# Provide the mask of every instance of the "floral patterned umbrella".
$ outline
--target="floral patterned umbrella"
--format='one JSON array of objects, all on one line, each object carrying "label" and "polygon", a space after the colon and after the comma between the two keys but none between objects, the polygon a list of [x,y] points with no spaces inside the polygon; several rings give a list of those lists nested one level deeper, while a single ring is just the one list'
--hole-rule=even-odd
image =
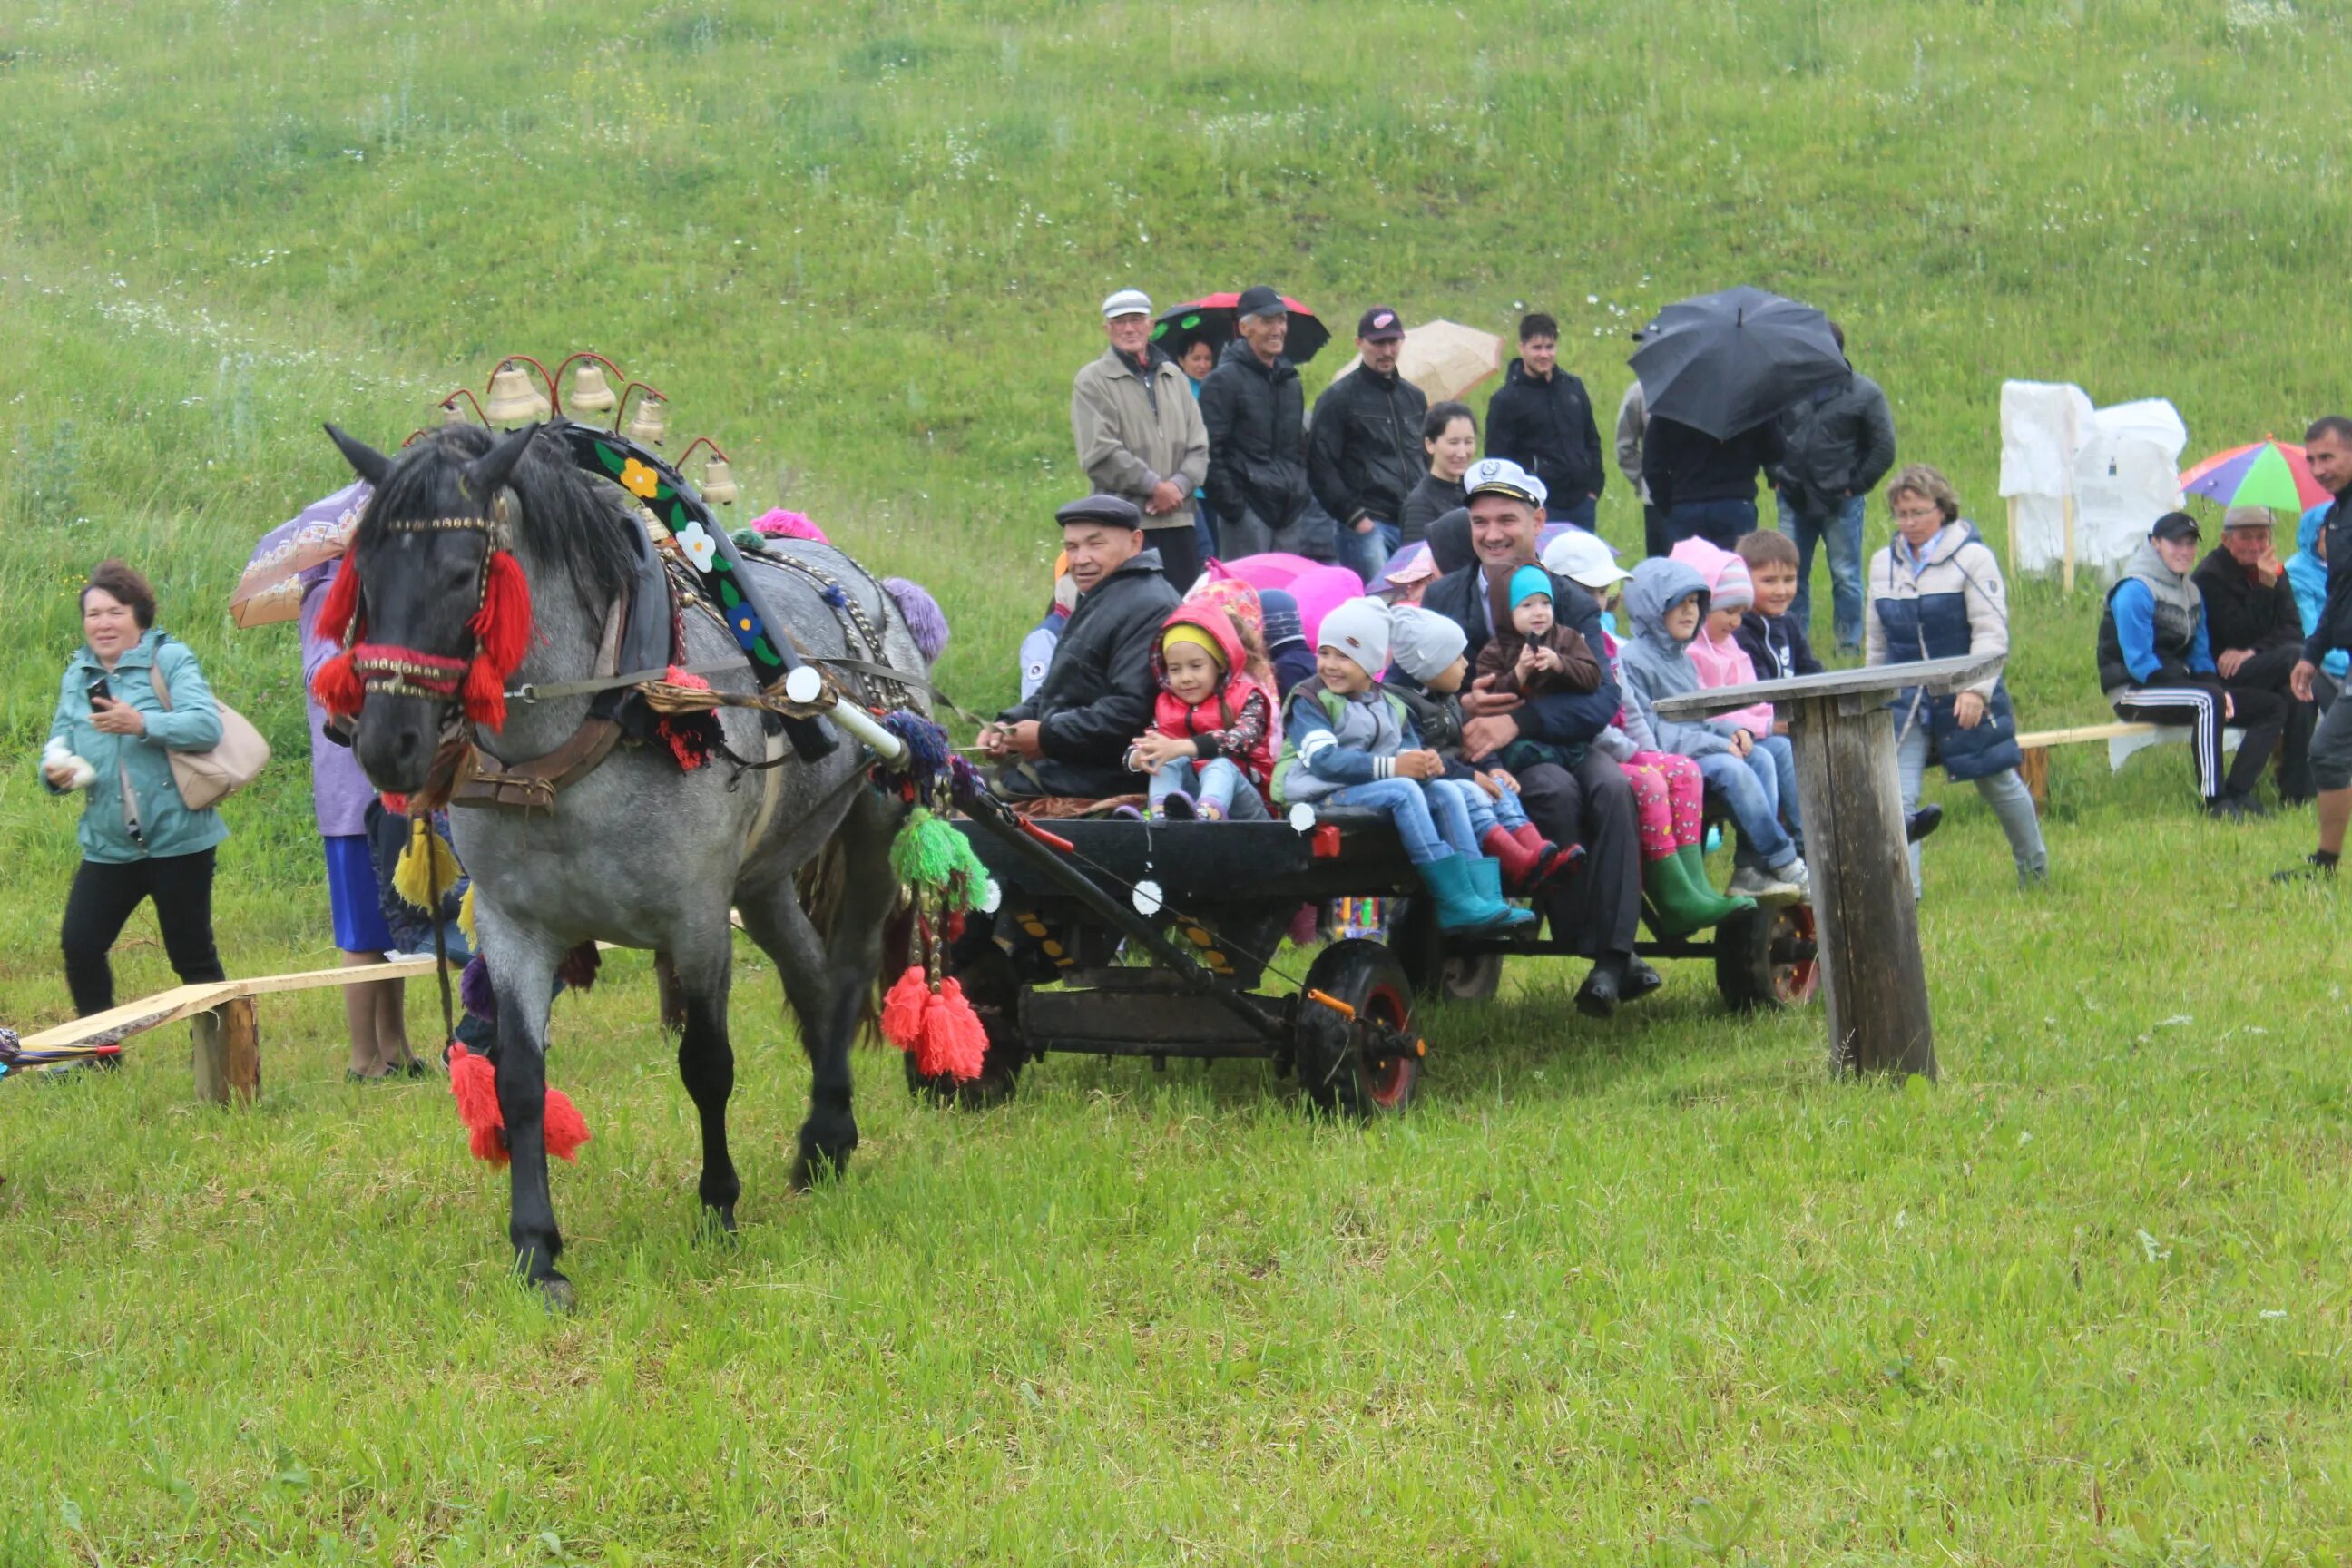
[{"label": "floral patterned umbrella", "polygon": [[356,481],[304,508],[295,518],[272,529],[257,542],[230,597],[229,607],[234,625],[246,628],[296,620],[299,618],[303,572],[336,560],[345,552],[372,489],[363,481]]}]

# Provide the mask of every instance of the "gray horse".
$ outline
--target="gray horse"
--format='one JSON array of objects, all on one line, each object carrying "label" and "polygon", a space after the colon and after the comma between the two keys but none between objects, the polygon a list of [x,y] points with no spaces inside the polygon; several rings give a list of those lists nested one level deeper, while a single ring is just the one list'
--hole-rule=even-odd
[{"label": "gray horse", "polygon": [[[660,954],[667,1017],[681,1026],[678,1068],[699,1116],[704,1155],[698,1191],[708,1223],[730,1231],[740,1184],[729,1153],[724,1114],[735,1076],[727,1011],[731,961],[730,905],[779,971],[812,1066],[812,1108],[800,1131],[795,1184],[840,1170],[856,1142],[849,1052],[881,962],[884,929],[898,893],[887,854],[904,809],[865,782],[868,755],[846,742],[815,762],[794,757],[753,710],[720,710],[726,750],[745,762],[782,758],[781,766],[747,770],[716,752],[703,767],[684,772],[663,745],[622,745],[554,795],[551,808],[465,808],[451,813],[455,846],[473,880],[479,940],[498,1000],[497,1091],[511,1159],[510,1235],[520,1269],[557,1306],[570,1304],[542,1138],[549,1002],[558,965],[576,945],[597,940]],[[509,684],[579,682],[595,670],[614,603],[643,580],[643,529],[619,488],[583,474],[536,426],[499,437],[475,426],[437,428],[394,459],[329,427],[347,460],[376,489],[352,542],[365,643],[448,659],[470,658],[493,515],[529,582],[532,624],[528,655]],[[754,562],[750,568],[805,658],[863,658],[922,680],[927,664],[893,597],[837,550],[794,543],[794,552],[853,595],[882,635],[878,650],[851,647],[835,609],[803,574]],[[417,795],[457,727],[457,703],[394,678],[373,679],[356,724],[355,756],[380,791]],[[582,729],[590,697],[510,703],[504,728],[475,737],[484,752],[511,766],[552,753]],[[742,658],[717,615],[688,614],[685,662],[698,668]],[[825,890],[814,915],[800,896],[800,873],[823,859]],[[744,668],[709,677],[719,690],[751,692],[756,679]],[[630,609],[667,618],[667,604]]]}]

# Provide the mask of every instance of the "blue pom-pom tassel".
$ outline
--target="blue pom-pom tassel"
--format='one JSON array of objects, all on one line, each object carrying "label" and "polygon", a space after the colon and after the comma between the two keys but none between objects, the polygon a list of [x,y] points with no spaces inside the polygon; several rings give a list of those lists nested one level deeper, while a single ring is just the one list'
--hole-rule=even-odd
[{"label": "blue pom-pom tassel", "polygon": [[465,1011],[473,1016],[486,1021],[496,1022],[496,1000],[484,957],[478,953],[465,964],[459,978],[459,997]]},{"label": "blue pom-pom tassel", "polygon": [[837,610],[846,607],[848,601],[845,591],[837,584],[827,584],[822,591],[822,596],[830,606]]}]

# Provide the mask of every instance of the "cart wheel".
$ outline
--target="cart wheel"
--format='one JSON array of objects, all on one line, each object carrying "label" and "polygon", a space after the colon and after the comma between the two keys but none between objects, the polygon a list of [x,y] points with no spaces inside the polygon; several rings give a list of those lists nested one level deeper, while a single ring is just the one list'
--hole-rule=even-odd
[{"label": "cart wheel", "polygon": [[[1299,998],[1295,1039],[1295,1064],[1303,1088],[1315,1109],[1361,1119],[1402,1110],[1414,1095],[1421,1066],[1412,1018],[1412,985],[1400,961],[1383,944],[1361,938],[1335,942],[1317,956],[1307,975],[1306,987],[1355,1010],[1355,1021],[1307,995]],[[1383,1053],[1360,1025],[1375,1022],[1411,1044],[1412,1049]]]},{"label": "cart wheel", "polygon": [[1019,1073],[1029,1054],[1018,1022],[1021,984],[1011,960],[992,940],[962,943],[950,955],[949,966],[982,1024],[988,1043],[980,1076],[962,1083],[947,1075],[923,1075],[917,1070],[911,1052],[902,1056],[909,1092],[939,1102],[973,1110],[1003,1103],[1015,1094]]},{"label": "cart wheel", "polygon": [[1813,999],[1819,978],[1814,913],[1809,902],[1746,910],[1719,924],[1716,931],[1715,948],[1717,989],[1727,1005],[1739,1010],[1768,1010],[1805,1005]]},{"label": "cart wheel", "polygon": [[1409,898],[1397,900],[1398,913],[1392,917],[1389,944],[1402,963],[1416,995],[1433,1000],[1467,1003],[1490,1001],[1497,993],[1503,966],[1502,953],[1449,956],[1444,951],[1444,935],[1436,928],[1430,900]]}]

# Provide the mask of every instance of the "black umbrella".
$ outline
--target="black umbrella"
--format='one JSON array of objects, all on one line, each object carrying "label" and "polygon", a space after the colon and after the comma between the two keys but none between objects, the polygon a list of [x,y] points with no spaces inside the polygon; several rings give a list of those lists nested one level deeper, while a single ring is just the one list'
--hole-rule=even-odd
[{"label": "black umbrella", "polygon": [[1808,394],[1841,380],[1851,373],[1822,311],[1752,287],[1743,286],[1677,302],[1663,310],[1629,361],[1640,379],[1649,416],[1668,418],[1722,440],[1765,423]]},{"label": "black umbrella", "polygon": [[[1172,356],[1181,358],[1193,341],[1205,341],[1219,353],[1236,334],[1238,292],[1217,293],[1179,305],[1156,316],[1152,340]],[[1286,295],[1282,300],[1289,319],[1288,334],[1283,353],[1295,364],[1304,364],[1329,342],[1330,332],[1310,309]]]}]

